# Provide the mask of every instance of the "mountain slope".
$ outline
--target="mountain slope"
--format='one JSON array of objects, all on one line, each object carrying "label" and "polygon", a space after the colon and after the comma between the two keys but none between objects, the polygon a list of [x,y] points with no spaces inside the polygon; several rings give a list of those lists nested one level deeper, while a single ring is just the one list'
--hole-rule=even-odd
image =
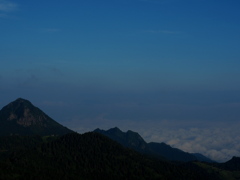
[{"label": "mountain slope", "polygon": [[1,109],[0,114],[0,135],[11,135],[15,134],[22,135],[61,135],[72,132],[71,130],[65,127],[64,127],[55,121],[38,108],[33,105],[32,104],[32,103],[27,100],[20,98],[10,103]]},{"label": "mountain slope", "polygon": [[181,150],[176,148],[172,148],[171,146],[164,143],[158,143],[150,142],[149,144],[148,142],[149,152],[149,153],[153,154],[160,155],[171,161],[180,161],[184,162],[193,161],[197,160],[197,158],[189,153],[187,153]]},{"label": "mountain slope", "polygon": [[187,180],[202,179],[219,179],[215,174],[209,174],[208,172],[197,166],[193,168],[185,167],[167,162],[148,158],[132,150],[124,148],[116,142],[98,133],[86,133],[82,135],[75,133],[69,133],[49,142],[43,143],[32,148],[28,148],[13,152],[10,156],[0,161],[0,179],[22,179],[29,180],[31,179],[38,180],[42,179],[46,180],[51,179],[103,179],[134,179],[140,180],[149,179],[153,180],[156,179],[183,179]]},{"label": "mountain slope", "polygon": [[214,161],[209,158],[208,158],[205,156],[199,153],[190,153],[196,157],[198,161],[201,161],[210,163],[214,163],[216,161]]},{"label": "mountain slope", "polygon": [[152,142],[150,143],[146,143],[143,139],[138,133],[131,131],[127,131],[126,133],[122,132],[119,128],[115,127],[106,131],[98,129],[94,130],[94,132],[97,132],[106,136],[116,141],[122,145],[129,148],[133,149],[141,153],[142,153],[155,157],[162,159],[166,158],[167,160],[174,161],[178,161],[185,162],[197,160],[202,161],[208,161],[210,160],[202,155],[197,157],[194,154],[188,153],[176,148],[172,148],[172,147],[164,143],[156,143]]}]

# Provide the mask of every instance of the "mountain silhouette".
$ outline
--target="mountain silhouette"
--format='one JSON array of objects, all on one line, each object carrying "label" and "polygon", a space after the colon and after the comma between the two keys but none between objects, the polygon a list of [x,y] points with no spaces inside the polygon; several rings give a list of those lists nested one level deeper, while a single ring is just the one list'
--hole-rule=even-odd
[{"label": "mountain silhouette", "polygon": [[[197,180],[202,179],[206,180],[233,179],[239,179],[240,175],[240,157],[234,157],[226,163],[215,163],[192,161],[196,156],[172,147],[164,143],[146,143],[142,137],[137,133],[132,131],[123,132],[118,128],[112,128],[107,131],[96,129],[95,132],[89,132],[81,135],[70,130],[53,120],[30,102],[20,98],[5,106],[0,112],[0,179],[8,180],[17,179],[32,179],[36,180],[49,179],[84,179],[88,180],[95,179],[171,179]],[[196,155],[202,157],[201,153]],[[62,135],[60,136],[50,136],[52,135]]]},{"label": "mountain silhouette", "polygon": [[112,128],[107,131],[102,130],[98,129],[97,129],[93,132],[97,132],[106,136],[116,141],[126,147],[129,148],[136,150],[139,152],[145,152],[147,147],[147,144],[139,134],[135,132],[131,131],[130,130],[125,133],[120,130],[119,128],[115,127],[116,128]]},{"label": "mountain silhouette", "polygon": [[1,109],[0,114],[0,135],[61,135],[69,133],[73,131],[61,125],[55,121],[38,108],[33,105],[30,101],[20,98],[18,98],[18,99],[10,103]]},{"label": "mountain silhouette", "polygon": [[156,143],[154,142],[146,143],[143,139],[138,133],[131,131],[130,130],[125,133],[120,130],[120,129],[116,127],[106,131],[98,129],[94,130],[94,132],[97,132],[106,136],[116,141],[125,147],[133,149],[141,153],[146,154],[150,156],[157,157],[160,159],[166,159],[172,161],[180,161],[182,162],[197,161],[195,160],[207,162],[212,162],[210,159],[200,154],[195,155],[195,154],[188,153],[176,148],[171,147],[171,146],[164,143]]}]

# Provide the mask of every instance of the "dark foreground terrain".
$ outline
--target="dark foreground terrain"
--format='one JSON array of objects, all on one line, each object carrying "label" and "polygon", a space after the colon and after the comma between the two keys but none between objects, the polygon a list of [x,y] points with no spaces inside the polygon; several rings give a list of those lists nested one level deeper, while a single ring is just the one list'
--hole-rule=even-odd
[{"label": "dark foreground terrain", "polygon": [[88,133],[81,135],[76,133],[72,133],[61,136],[51,136],[47,137],[33,136],[17,136],[1,137],[0,169],[0,179],[74,179],[161,179],[234,179],[240,179],[239,158],[235,158],[223,164],[198,162],[178,163],[174,163],[147,157],[135,151],[123,147],[116,142],[98,133]]}]

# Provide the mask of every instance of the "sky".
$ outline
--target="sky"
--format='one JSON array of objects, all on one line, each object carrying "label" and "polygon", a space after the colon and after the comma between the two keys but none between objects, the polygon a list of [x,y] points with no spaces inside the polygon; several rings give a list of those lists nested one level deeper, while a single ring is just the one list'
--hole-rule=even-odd
[{"label": "sky", "polygon": [[106,0],[99,1],[95,0],[82,1],[72,0],[68,1],[62,0],[41,1],[21,0],[0,0],[0,108],[20,97],[29,100],[58,122],[80,133],[91,131],[97,128],[108,129],[116,126],[123,130],[131,129],[138,132],[147,141],[164,142],[188,152],[198,152],[220,162],[228,160],[233,156],[240,156],[240,137],[238,131],[240,127],[240,31],[240,1],[234,0]]}]

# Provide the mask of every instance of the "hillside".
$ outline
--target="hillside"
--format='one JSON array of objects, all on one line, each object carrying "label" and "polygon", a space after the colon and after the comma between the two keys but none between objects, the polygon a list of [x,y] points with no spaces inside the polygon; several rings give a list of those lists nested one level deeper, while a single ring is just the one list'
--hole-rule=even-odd
[{"label": "hillside", "polygon": [[76,133],[72,133],[56,138],[58,139],[43,142],[31,147],[14,151],[8,156],[4,158],[0,162],[0,179],[8,180],[9,179],[36,179],[34,180],[43,179],[95,179],[147,179],[187,179],[191,180],[198,179],[218,179],[217,175],[213,173],[211,174],[196,165],[191,166],[191,168],[173,164],[165,161],[161,161],[146,157],[132,150],[124,148],[119,144],[108,138],[98,133],[88,133],[81,135]]}]

